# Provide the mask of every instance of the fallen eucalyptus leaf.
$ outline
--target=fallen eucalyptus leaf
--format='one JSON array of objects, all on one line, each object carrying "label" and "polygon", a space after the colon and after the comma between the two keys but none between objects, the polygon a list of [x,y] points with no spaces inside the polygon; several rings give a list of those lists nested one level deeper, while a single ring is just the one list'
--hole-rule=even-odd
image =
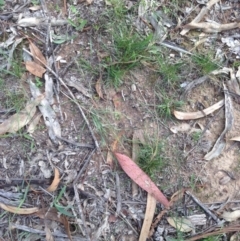
[{"label": "fallen eucalyptus leaf", "polygon": [[52,192],[54,192],[57,188],[60,182],[60,174],[58,169],[56,167],[54,173],[54,178],[51,184],[47,189],[47,191]]},{"label": "fallen eucalyptus leaf", "polygon": [[84,87],[75,77],[71,77],[71,78],[66,80],[66,84],[71,87],[74,87],[75,88],[85,96],[91,99],[92,97],[92,96],[89,92],[89,90]]},{"label": "fallen eucalyptus leaf", "polygon": [[62,215],[59,215],[58,210],[55,208],[45,208],[38,210],[34,215],[38,216],[40,218],[45,220],[46,219],[59,222],[63,224],[65,228],[67,234],[70,240],[72,240],[71,233],[68,220],[66,216]]},{"label": "fallen eucalyptus leaf", "polygon": [[[36,45],[31,42],[30,41],[29,47],[33,57],[34,58],[34,62],[40,65],[47,65],[47,62],[41,51]],[[42,61],[39,61],[40,60]]]},{"label": "fallen eucalyptus leaf", "polygon": [[37,207],[31,208],[23,208],[15,207],[3,204],[4,203],[0,203],[0,208],[4,209],[6,211],[16,214],[27,214],[25,215],[35,213],[39,210]]},{"label": "fallen eucalyptus leaf", "polygon": [[127,156],[119,153],[114,152],[116,153],[114,153],[118,161],[122,168],[128,176],[142,188],[154,197],[158,201],[164,205],[165,207],[169,207],[170,204],[166,197],[163,194],[158,188],[152,181],[147,174],[142,171],[138,165]]},{"label": "fallen eucalyptus leaf", "polygon": [[175,218],[169,217],[168,216],[167,220],[169,224],[173,227],[177,229],[177,231],[184,232],[190,232],[194,230],[194,226],[191,222],[191,221],[185,218],[173,217]]},{"label": "fallen eucalyptus leaf", "polygon": [[36,106],[44,99],[44,95],[39,95],[35,100],[28,102],[25,108],[21,111],[20,112],[13,115],[8,119],[6,120],[1,124],[0,125],[0,135],[2,135],[8,132],[10,133],[14,133],[26,125],[27,125],[34,115],[36,111]]},{"label": "fallen eucalyptus leaf", "polygon": [[32,61],[27,61],[26,63],[25,61],[26,68],[30,73],[40,78],[42,78],[43,75],[46,71],[46,69],[40,65]]},{"label": "fallen eucalyptus leaf", "polygon": [[228,212],[226,211],[221,215],[223,219],[224,219],[229,222],[236,221],[239,217],[240,219],[240,210],[236,210],[232,212]]}]

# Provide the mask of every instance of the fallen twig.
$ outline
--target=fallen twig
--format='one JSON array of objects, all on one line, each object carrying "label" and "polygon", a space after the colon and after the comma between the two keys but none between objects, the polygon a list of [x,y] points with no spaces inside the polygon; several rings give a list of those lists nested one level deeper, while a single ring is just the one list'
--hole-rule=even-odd
[{"label": "fallen twig", "polygon": [[[40,235],[44,235],[45,237],[46,233],[45,231],[44,231],[32,228],[22,225],[16,224],[12,224],[10,228],[13,229],[17,229],[25,231],[31,233],[39,234]],[[68,238],[68,235],[60,233],[59,231],[55,231],[51,233],[53,234],[52,235],[57,237]],[[73,240],[84,241],[88,241],[87,239],[80,237],[73,237]]]},{"label": "fallen twig", "polygon": [[89,153],[87,160],[86,158],[85,162],[83,166],[79,172],[73,183],[76,184],[78,181],[81,175],[86,169],[90,161],[93,154],[95,153],[96,149],[95,147],[90,154]]},{"label": "fallen twig", "polygon": [[223,227],[217,227],[215,231],[205,233],[197,235],[185,240],[186,241],[193,241],[198,240],[212,236],[219,235],[219,234],[223,234],[239,231],[240,229],[240,225],[231,225],[233,226]]},{"label": "fallen twig", "polygon": [[85,229],[87,240],[89,241],[91,240],[90,237],[86,224],[84,215],[82,209],[80,200],[77,187],[75,183],[73,186],[74,187],[75,199],[75,200],[77,204],[80,216],[83,223],[83,225]]},{"label": "fallen twig", "polygon": [[80,147],[84,147],[93,149],[94,147],[94,145],[91,145],[82,143],[78,143],[73,141],[71,141],[65,138],[58,136],[56,136],[58,139],[68,143],[72,145]]},{"label": "fallen twig", "polygon": [[193,55],[192,53],[178,46],[177,46],[174,44],[164,41],[162,42],[158,42],[158,44],[174,50],[174,51],[178,51],[178,52],[186,54]]},{"label": "fallen twig", "polygon": [[62,71],[60,69],[60,74],[62,78],[64,77],[66,73],[69,68],[76,60],[77,59],[81,56],[82,52],[80,52],[75,56],[77,57],[73,57],[73,58],[65,67]]},{"label": "fallen twig", "polygon": [[185,191],[185,193],[191,197],[195,203],[199,205],[211,218],[212,216],[212,219],[218,223],[220,222],[220,221],[217,216],[216,216],[202,203],[191,193],[189,191]]},{"label": "fallen twig", "polygon": [[120,185],[119,176],[117,172],[116,173],[116,186],[117,202],[117,206],[115,215],[118,216],[121,210],[121,200],[120,189]]}]

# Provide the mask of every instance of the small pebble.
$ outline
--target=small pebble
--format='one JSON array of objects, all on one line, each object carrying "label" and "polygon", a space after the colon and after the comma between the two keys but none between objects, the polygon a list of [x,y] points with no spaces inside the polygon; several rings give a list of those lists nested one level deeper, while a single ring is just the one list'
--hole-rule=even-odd
[{"label": "small pebble", "polygon": [[131,87],[132,92],[135,92],[136,90],[136,85],[134,84],[132,84]]}]

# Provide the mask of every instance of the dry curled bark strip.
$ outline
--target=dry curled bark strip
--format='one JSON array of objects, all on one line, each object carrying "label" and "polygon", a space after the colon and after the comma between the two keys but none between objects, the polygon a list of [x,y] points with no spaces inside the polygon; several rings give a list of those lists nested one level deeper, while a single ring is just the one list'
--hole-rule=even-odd
[{"label": "dry curled bark strip", "polygon": [[[195,17],[190,24],[199,23],[201,20],[208,12],[213,5],[220,1],[221,0],[210,0],[206,5],[206,6],[202,8],[199,14]],[[180,33],[181,35],[185,35],[189,30],[190,29],[183,29]]]},{"label": "dry curled bark strip", "polygon": [[[99,145],[96,137],[85,114],[83,110],[79,104],[76,100],[75,96],[65,83],[62,78],[59,77],[51,68],[46,65],[44,66],[58,79],[61,84],[65,87],[69,94],[71,99],[75,101],[74,102],[77,106],[83,118],[87,125],[93,139],[96,147],[98,151],[99,150],[100,152],[100,147]],[[23,50],[32,56],[32,55],[29,51],[24,48],[23,49]],[[37,58],[40,62],[41,62],[41,60]],[[43,62],[42,64],[44,64]],[[60,134],[59,136],[61,136]]]},{"label": "dry curled bark strip", "polygon": [[211,151],[204,156],[205,161],[206,160],[210,160],[214,158],[219,156],[222,152],[224,148],[226,143],[225,140],[226,133],[230,130],[233,124],[234,120],[233,114],[233,110],[231,98],[228,91],[228,90],[224,83],[223,85],[225,97],[225,126],[224,130],[214,145],[214,146]]},{"label": "dry curled bark strip", "polygon": [[144,220],[141,231],[139,239],[139,241],[146,241],[148,237],[148,234],[150,229],[154,214],[156,206],[156,199],[149,194],[148,195],[147,200],[147,204],[145,214]]},{"label": "dry curled bark strip", "polygon": [[212,113],[220,108],[224,105],[224,101],[222,100],[215,104],[201,111],[193,112],[185,112],[175,111],[173,112],[175,117],[180,120],[189,120],[198,119],[206,116]]},{"label": "dry curled bark strip", "polygon": [[184,26],[187,29],[197,29],[195,28],[202,29],[204,32],[209,33],[216,33],[220,32],[237,28],[240,28],[240,23],[238,22],[229,23],[225,24],[213,23],[206,22],[202,22],[200,23],[191,23]]}]

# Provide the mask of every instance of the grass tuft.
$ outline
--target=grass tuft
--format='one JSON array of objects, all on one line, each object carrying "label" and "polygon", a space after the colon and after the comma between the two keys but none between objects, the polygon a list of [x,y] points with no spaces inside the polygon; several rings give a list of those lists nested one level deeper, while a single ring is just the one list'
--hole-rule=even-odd
[{"label": "grass tuft", "polygon": [[197,66],[197,67],[201,69],[201,70],[204,75],[209,73],[217,69],[218,69],[219,66],[213,61],[210,55],[196,55],[198,56],[193,56],[193,61]]},{"label": "grass tuft", "polygon": [[164,156],[164,147],[163,143],[159,142],[156,143],[158,144],[152,143],[140,144],[140,150],[138,154],[137,161],[138,164],[146,174],[148,174],[153,180],[156,178],[156,174],[160,171],[165,167],[166,167],[166,159]]},{"label": "grass tuft", "polygon": [[117,88],[122,84],[124,75],[126,72],[132,69],[140,64],[140,60],[146,57],[148,47],[152,39],[152,35],[143,38],[139,34],[135,33],[129,34],[130,30],[126,27],[124,28],[114,29],[113,36],[114,50],[111,54],[111,56],[107,61],[105,69],[106,69],[107,75],[106,83],[110,86]]},{"label": "grass tuft", "polygon": [[157,108],[157,112],[161,118],[168,119],[170,119],[172,116],[172,111],[181,107],[185,104],[184,103],[183,101],[178,101],[171,99],[173,98],[168,97],[164,97],[164,98],[161,103],[162,104],[157,105],[156,110]]}]

